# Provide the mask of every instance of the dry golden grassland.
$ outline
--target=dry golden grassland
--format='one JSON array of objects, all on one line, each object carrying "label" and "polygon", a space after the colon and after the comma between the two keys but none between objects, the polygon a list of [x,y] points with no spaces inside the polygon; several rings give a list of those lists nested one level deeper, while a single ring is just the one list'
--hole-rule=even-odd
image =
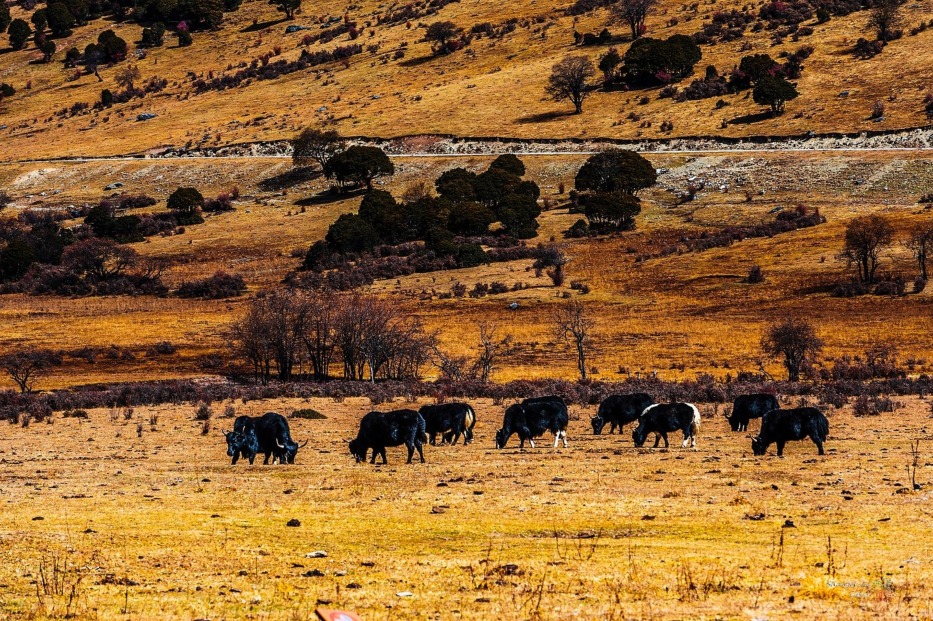
[{"label": "dry golden grassland", "polygon": [[[930,292],[899,298],[868,296],[852,299],[830,297],[832,285],[848,277],[839,255],[845,223],[858,214],[881,213],[892,219],[902,238],[913,224],[933,217],[915,201],[933,188],[933,161],[925,152],[650,155],[656,166],[668,168],[658,187],[647,194],[637,230],[617,237],[566,241],[569,280],[588,283],[593,291],[581,298],[598,320],[592,362],[597,380],[624,378],[619,372],[653,372],[670,379],[707,371],[718,376],[758,368],[760,334],[768,323],[792,313],[811,318],[826,343],[825,358],[858,354],[882,339],[898,347],[901,357],[926,360],[915,369],[925,373],[933,367],[929,352]],[[235,212],[214,216],[181,234],[133,245],[140,253],[167,259],[166,283],[173,287],[186,279],[206,277],[218,269],[243,274],[253,293],[276,284],[302,261],[290,255],[320,238],[339,214],[356,210],[360,197],[325,204],[306,200],[326,185],[321,179],[274,191],[260,182],[284,173],[290,164],[282,159],[198,160],[15,164],[0,167],[0,183],[13,193],[19,206],[39,207],[100,200],[104,185],[121,180],[127,193],[144,192],[163,200],[178,185],[197,184],[207,196],[237,184],[242,196]],[[38,388],[106,381],[202,375],[201,356],[230,350],[223,329],[248,300],[190,301],[173,298],[66,298],[0,295],[1,349],[37,346],[68,350],[115,345],[136,351],[138,361],[114,363],[103,358],[93,365],[71,358]],[[495,375],[497,380],[531,377],[574,377],[574,358],[551,334],[551,312],[567,288],[554,289],[546,276],[536,278],[527,260],[421,275],[376,283],[370,290],[392,297],[438,332],[443,349],[466,355],[477,341],[477,322],[492,321],[515,339],[515,352]],[[729,247],[635,262],[636,253],[656,251],[686,231],[714,231],[726,225],[771,221],[773,208],[801,203],[822,210],[827,224],[770,238],[748,239]],[[571,189],[574,175],[584,156],[527,156],[528,177],[536,180],[553,208],[542,215],[539,242],[555,239],[580,216],[567,213],[566,196],[557,194],[560,181]],[[436,178],[442,170],[460,165],[483,170],[490,157],[465,158],[398,158],[398,174],[385,186],[398,196],[413,181]],[[523,291],[478,299],[438,299],[455,283],[495,282],[528,284]],[[898,245],[883,255],[882,271],[901,273],[911,279],[916,272],[908,252]],[[692,176],[708,180],[708,187],[695,201],[677,207],[668,188],[683,190]],[[168,340],[180,348],[175,356],[145,356],[152,343]],[[761,265],[767,280],[753,286],[742,282],[753,264]],[[768,368],[777,376],[781,367],[768,361]],[[746,202],[745,189],[753,190],[752,202]],[[517,312],[506,308],[513,301],[520,303]]]},{"label": "dry golden grassland", "polygon": [[[169,80],[166,91],[101,111],[62,119],[56,114],[76,103],[94,104],[104,87],[116,92],[115,76],[122,65],[101,69],[102,83],[92,75],[69,81],[75,70],[64,69],[60,61],[69,47],[83,48],[110,27],[131,44],[140,39],[140,26],[101,19],[56,42],[60,50],[52,64],[31,63],[41,55],[34,48],[0,55],[0,79],[14,85],[18,93],[0,104],[0,160],[79,155],[130,154],[169,146],[218,146],[242,141],[289,139],[302,125],[329,122],[348,136],[380,136],[380,138],[442,132],[460,136],[666,138],[667,136],[735,136],[800,134],[916,127],[929,123],[923,112],[922,98],[929,89],[933,29],[891,43],[882,54],[865,62],[852,57],[852,46],[866,32],[867,12],[833,19],[815,27],[815,34],[773,46],[770,31],[748,32],[740,41],[704,46],[696,76],[702,76],[708,64],[728,73],[744,54],[767,53],[775,57],[806,45],[816,48],[798,82],[801,97],[789,105],[785,116],[753,123],[721,124],[762,111],[745,92],[723,98],[730,106],[715,110],[716,98],[684,103],[658,98],[658,90],[594,93],[581,116],[568,115],[568,104],[545,101],[543,89],[552,65],[567,54],[582,54],[597,61],[608,47],[573,47],[573,31],[598,32],[608,23],[613,32],[624,35],[626,26],[609,24],[609,15],[604,9],[575,20],[561,12],[570,1],[516,0],[511,2],[464,0],[446,7],[438,15],[392,26],[374,25],[387,3],[373,1],[307,3],[294,22],[282,22],[274,7],[262,1],[246,2],[216,33],[194,33],[194,46],[182,49],[167,35],[165,47],[148,50],[146,58],[134,61],[143,77]],[[361,26],[370,21],[357,43],[380,49],[353,57],[348,68],[337,63],[246,86],[194,96],[189,71],[201,77],[235,72],[238,62],[248,63],[281,47],[282,52],[271,60],[296,60],[304,33],[316,31],[320,17],[347,15]],[[447,19],[468,31],[475,23],[501,24],[512,18],[543,18],[544,22],[520,28],[502,39],[478,39],[464,51],[433,59],[429,44],[422,41],[426,25]],[[715,11],[744,7],[742,2],[702,2],[694,14],[684,3],[663,0],[648,21],[649,37],[691,34],[702,29]],[[903,8],[905,31],[933,18],[933,0],[913,2]],[[873,123],[868,117],[875,100],[885,101],[885,122]],[[347,34],[330,43],[310,45],[310,52],[351,43]],[[288,23],[314,25],[311,31],[284,34]],[[155,120],[138,122],[135,117],[143,111],[159,114]],[[405,57],[397,60],[392,55],[406,43]],[[659,130],[664,120],[673,123],[673,132]],[[14,17],[29,17],[14,6]],[[748,5],[755,14],[762,3]],[[623,54],[629,43],[616,44]],[[638,121],[626,118],[635,111]]]},{"label": "dry golden grassland", "polygon": [[[404,448],[390,449],[388,467],[354,463],[345,446],[370,404],[364,399],[235,403],[239,414],[313,406],[327,416],[327,420],[290,420],[294,438],[310,441],[293,466],[230,465],[220,431],[233,421],[215,417],[206,436],[191,407],[138,408],[126,418],[120,411],[91,410],[88,420],[55,418],[52,423],[0,427],[0,617],[16,619],[307,619],[318,604],[358,611],[363,619],[818,619],[933,619],[931,548],[929,401],[908,397],[896,413],[856,419],[847,407],[828,411],[831,429],[824,458],[809,441],[789,444],[784,457],[753,457],[745,433],[731,433],[726,422],[705,404],[697,450],[681,449],[674,435],[671,450],[633,449],[629,429],[621,436],[592,436],[588,420],[595,409],[572,407],[568,449],[552,449],[546,436],[535,450],[519,451],[515,438],[504,451],[491,448],[503,407],[477,402],[476,440],[470,447],[426,447],[427,464],[404,464]],[[920,439],[916,493],[907,472],[914,439]],[[379,410],[414,406],[399,400]],[[307,557],[322,549],[326,558]]]}]

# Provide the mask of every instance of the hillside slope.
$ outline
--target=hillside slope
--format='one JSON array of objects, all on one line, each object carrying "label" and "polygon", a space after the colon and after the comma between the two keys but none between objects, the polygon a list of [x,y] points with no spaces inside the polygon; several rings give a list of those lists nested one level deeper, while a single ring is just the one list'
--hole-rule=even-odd
[{"label": "hillside slope", "polygon": [[[642,138],[703,135],[740,136],[866,131],[928,125],[922,101],[933,84],[933,28],[911,36],[909,30],[933,18],[933,0],[903,5],[905,35],[871,60],[857,60],[852,53],[853,43],[866,32],[867,12],[860,11],[817,25],[812,17],[802,24],[815,32],[794,42],[791,35],[775,46],[773,30],[747,28],[742,39],[702,47],[703,57],[682,88],[712,65],[727,74],[745,54],[768,53],[774,58],[807,45],[814,48],[797,83],[801,95],[780,118],[765,117],[747,92],[720,97],[681,102],[659,97],[659,89],[597,92],[586,101],[582,116],[569,114],[573,106],[544,99],[544,86],[553,63],[571,53],[598,60],[610,45],[575,46],[573,32],[594,33],[609,25],[621,54],[630,46],[625,25],[611,24],[605,8],[575,17],[566,14],[567,0],[516,0],[506,3],[466,0],[446,5],[437,14],[395,23],[379,23],[394,6],[374,1],[327,3],[327,8],[308,2],[294,21],[282,21],[274,6],[255,0],[248,0],[237,12],[227,13],[220,31],[194,33],[194,45],[180,49],[168,33],[164,46],[100,71],[102,80],[63,67],[64,51],[72,47],[82,49],[110,27],[131,44],[140,38],[140,25],[99,19],[58,40],[55,60],[45,65],[32,42],[27,50],[0,52],[0,81],[13,85],[17,94],[0,101],[0,159],[136,153],[172,146],[214,146],[239,142],[287,138],[305,124],[329,122],[347,135],[384,137],[436,133],[470,136]],[[250,79],[233,88],[196,93],[196,81],[229,77],[246,65],[298,60],[303,50],[312,53],[360,43],[364,51],[342,63],[321,64],[272,79]],[[663,0],[648,21],[648,36],[659,38],[701,31],[717,11],[735,8],[756,16],[763,4],[713,2],[694,6]],[[465,30],[487,22],[500,31],[516,18],[514,29],[500,37],[475,37],[467,48],[437,58],[423,39],[426,25],[449,19]],[[118,92],[115,76],[128,62],[137,65],[143,82],[154,77],[168,81],[164,90],[99,111],[91,109],[104,88]],[[353,41],[346,32],[330,42],[301,45],[304,35],[321,33],[327,16],[340,23],[344,17],[357,23],[362,33]],[[868,119],[874,102],[886,105],[883,122]],[[309,26],[309,30],[285,34],[287,25]],[[158,115],[145,123],[136,119],[143,111]],[[30,14],[13,6],[13,16],[28,19]]]}]

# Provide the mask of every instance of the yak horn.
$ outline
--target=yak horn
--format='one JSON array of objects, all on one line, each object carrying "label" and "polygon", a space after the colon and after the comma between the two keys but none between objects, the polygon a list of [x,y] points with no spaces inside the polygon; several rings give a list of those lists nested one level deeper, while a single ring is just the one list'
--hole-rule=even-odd
[{"label": "yak horn", "polygon": [[276,437],[276,443],[279,448],[286,448],[283,444],[282,445]]},{"label": "yak horn", "polygon": [[299,445],[299,448],[302,448],[308,444],[309,440],[309,439],[303,443]]}]

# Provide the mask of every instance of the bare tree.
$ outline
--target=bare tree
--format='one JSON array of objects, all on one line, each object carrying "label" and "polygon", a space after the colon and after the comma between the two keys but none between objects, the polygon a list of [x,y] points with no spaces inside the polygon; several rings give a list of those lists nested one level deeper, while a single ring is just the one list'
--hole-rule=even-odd
[{"label": "bare tree", "polygon": [[484,383],[488,382],[498,360],[501,356],[507,352],[512,342],[512,338],[509,334],[501,339],[498,335],[498,325],[482,321],[478,326],[480,339],[479,347],[480,353],[476,364],[477,374],[480,381]]},{"label": "bare tree", "polygon": [[126,90],[133,90],[135,83],[141,79],[141,75],[140,71],[136,65],[129,64],[117,72],[114,77],[115,82]]},{"label": "bare tree", "polygon": [[570,342],[576,348],[578,370],[582,380],[587,380],[587,372],[586,361],[587,351],[591,345],[592,332],[595,325],[595,320],[588,317],[583,304],[577,300],[570,300],[555,312],[555,332],[558,339]]},{"label": "bare tree", "polygon": [[331,364],[335,355],[336,345],[336,324],[341,309],[340,300],[331,293],[319,292],[315,291],[306,296],[306,312],[302,335],[305,350],[311,369],[312,377],[317,380],[323,380],[329,377]]},{"label": "bare tree", "polygon": [[894,235],[894,230],[891,224],[883,215],[867,215],[856,218],[850,222],[845,231],[845,243],[841,256],[851,265],[855,266],[860,281],[869,284],[873,282],[881,251],[892,243]]},{"label": "bare tree", "polygon": [[629,25],[632,33],[632,39],[635,40],[642,36],[647,30],[645,23],[648,15],[657,4],[657,0],[619,0],[612,5],[612,12],[616,20]]},{"label": "bare tree", "polygon": [[22,393],[30,393],[36,381],[41,377],[47,374],[50,368],[61,363],[61,359],[51,351],[45,350],[35,350],[33,351],[19,351],[0,356],[0,366],[18,386]]},{"label": "bare tree", "polygon": [[293,164],[297,166],[306,166],[315,161],[323,171],[323,167],[336,155],[346,149],[346,143],[339,133],[333,130],[324,130],[316,128],[305,128],[291,142]]},{"label": "bare tree", "polygon": [[876,32],[878,40],[885,44],[892,39],[895,32],[901,21],[900,11],[901,5],[901,0],[876,0],[871,9],[868,22],[868,28]]},{"label": "bare tree", "polygon": [[773,356],[783,356],[789,381],[799,381],[801,369],[817,355],[822,348],[823,342],[816,335],[814,328],[808,321],[791,318],[780,323],[771,325],[766,331],[761,343],[762,350],[767,354]]},{"label": "bare tree", "polygon": [[927,280],[928,276],[928,272],[927,265],[929,256],[933,250],[933,223],[919,223],[911,232],[906,244],[907,248],[911,250],[919,268],[920,276],[923,280]]},{"label": "bare tree", "polygon": [[583,101],[588,97],[594,85],[593,78],[596,74],[595,67],[589,59],[583,56],[569,56],[554,64],[545,90],[552,100],[557,101],[570,100],[574,105],[576,114],[581,114]]}]

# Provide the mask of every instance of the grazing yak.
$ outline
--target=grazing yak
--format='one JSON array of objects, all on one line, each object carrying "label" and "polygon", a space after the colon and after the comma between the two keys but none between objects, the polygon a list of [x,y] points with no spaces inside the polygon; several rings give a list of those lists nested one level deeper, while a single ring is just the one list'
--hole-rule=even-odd
[{"label": "grazing yak", "polygon": [[777,455],[782,456],[785,443],[789,441],[798,441],[808,437],[817,445],[819,455],[824,455],[823,445],[829,433],[828,421],[821,411],[812,407],[804,407],[791,409],[775,409],[770,411],[763,416],[760,434],[752,439],[752,447],[754,454],[760,456],[765,454],[769,446],[774,442],[777,446]]},{"label": "grazing yak", "polygon": [[227,442],[227,455],[232,458],[232,465],[235,465],[241,457],[247,458],[250,464],[254,463],[255,457],[259,450],[259,443],[255,431],[251,423],[247,425],[241,425],[241,431],[234,430],[229,432],[223,431]]},{"label": "grazing yak", "polygon": [[462,434],[464,438],[464,445],[470,444],[473,439],[473,430],[476,420],[475,412],[470,405],[463,403],[450,403],[437,405],[426,405],[420,408],[419,412],[425,421],[427,434],[433,447],[436,443],[436,437],[439,432],[442,436],[442,443],[456,444]]},{"label": "grazing yak", "polygon": [[377,454],[381,455],[383,464],[387,464],[386,447],[406,445],[408,452],[407,463],[411,463],[414,452],[417,448],[421,462],[425,462],[422,446],[425,438],[426,422],[422,415],[410,408],[382,413],[373,411],[362,417],[357,437],[349,442],[349,450],[358,463],[366,460],[368,449],[373,451],[371,463],[375,464]]},{"label": "grazing yak", "polygon": [[[307,441],[300,445],[291,438],[288,422],[282,415],[274,412],[269,412],[260,417],[238,416],[234,423],[234,434],[247,439],[247,443],[250,447],[254,446],[249,436],[254,435],[256,440],[256,450],[252,454],[252,458],[257,453],[264,453],[264,464],[268,464],[270,457],[282,464],[293,464],[297,453],[298,449],[306,445]],[[228,456],[230,453],[230,436],[228,436]],[[249,453],[244,453],[241,448],[242,456],[249,457]],[[250,458],[250,464],[254,459]]]},{"label": "grazing yak", "polygon": [[528,439],[533,449],[535,446],[533,439],[542,435],[546,431],[550,431],[555,435],[554,448],[558,446],[558,441],[563,440],[563,446],[567,447],[566,428],[569,421],[567,407],[562,398],[554,396],[527,399],[506,409],[502,426],[496,433],[496,449],[505,448],[508,439],[517,432],[520,440],[520,449]]},{"label": "grazing yak", "polygon": [[667,433],[682,430],[684,437],[682,448],[687,447],[688,443],[695,448],[697,435],[700,423],[700,414],[696,406],[690,403],[673,403],[669,404],[656,404],[648,406],[640,416],[638,425],[632,434],[634,444],[637,448],[643,446],[649,433],[656,433],[654,447],[658,447],[660,441],[663,437],[665,449],[668,447]]},{"label": "grazing yak", "polygon": [[642,412],[654,402],[650,396],[644,393],[637,393],[624,395],[612,395],[602,401],[595,416],[590,419],[594,434],[600,435],[605,425],[610,424],[609,434],[613,434],[618,426],[620,434],[625,425],[637,421]]},{"label": "grazing yak", "polygon": [[766,413],[775,409],[779,409],[780,406],[775,396],[767,393],[740,395],[735,399],[732,410],[731,415],[725,415],[733,431],[746,431],[751,418],[760,418]]}]

